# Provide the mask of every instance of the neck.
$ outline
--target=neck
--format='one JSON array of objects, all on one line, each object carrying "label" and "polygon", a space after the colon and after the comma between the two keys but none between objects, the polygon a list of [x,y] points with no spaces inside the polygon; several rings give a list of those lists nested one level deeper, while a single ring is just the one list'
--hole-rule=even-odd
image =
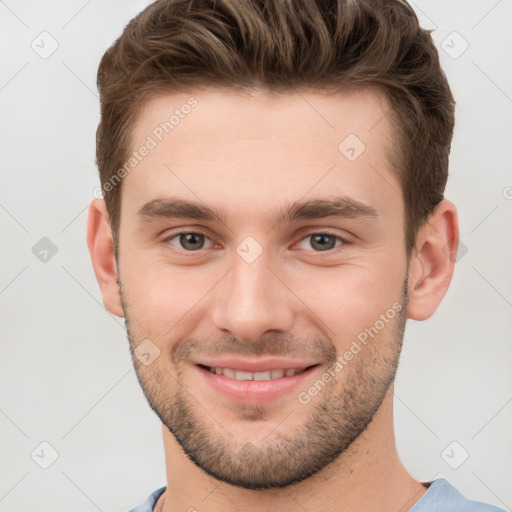
[{"label": "neck", "polygon": [[237,512],[243,510],[258,512],[276,511],[291,512],[299,508],[327,512],[362,509],[368,512],[380,512],[387,510],[406,512],[420,499],[427,489],[407,472],[399,459],[396,447],[393,422],[393,385],[391,385],[378,411],[368,427],[337,460],[306,480],[286,488],[254,491],[236,487],[217,480],[206,474],[188,459],[172,434],[163,425],[163,435],[166,459],[167,487],[156,508],[165,512],[184,510],[196,511],[206,509],[210,512]]}]

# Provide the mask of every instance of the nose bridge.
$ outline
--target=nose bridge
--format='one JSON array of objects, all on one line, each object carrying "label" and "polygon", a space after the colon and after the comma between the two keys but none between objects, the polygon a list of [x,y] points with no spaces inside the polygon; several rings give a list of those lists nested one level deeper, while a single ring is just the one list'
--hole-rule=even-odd
[{"label": "nose bridge", "polygon": [[215,299],[213,321],[217,329],[230,332],[241,341],[253,341],[269,330],[286,331],[290,329],[293,321],[293,313],[286,289],[283,284],[269,268],[271,262],[266,253],[262,253],[255,259],[247,258],[237,252],[233,255],[231,272],[227,275]]}]

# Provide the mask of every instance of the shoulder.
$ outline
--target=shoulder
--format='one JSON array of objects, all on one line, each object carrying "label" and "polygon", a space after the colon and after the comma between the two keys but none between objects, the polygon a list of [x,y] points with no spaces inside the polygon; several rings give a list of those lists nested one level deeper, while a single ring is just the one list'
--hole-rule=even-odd
[{"label": "shoulder", "polygon": [[473,501],[466,498],[453,486],[445,478],[440,478],[431,482],[427,491],[413,507],[408,512],[505,512],[505,510],[492,505],[477,501]]},{"label": "shoulder", "polygon": [[154,491],[151,495],[147,497],[145,501],[136,507],[130,510],[129,512],[153,512],[153,508],[161,495],[166,490],[165,486]]}]

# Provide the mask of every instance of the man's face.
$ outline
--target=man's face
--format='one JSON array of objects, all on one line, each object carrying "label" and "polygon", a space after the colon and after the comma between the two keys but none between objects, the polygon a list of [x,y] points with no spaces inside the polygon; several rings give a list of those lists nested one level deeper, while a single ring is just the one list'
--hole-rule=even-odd
[{"label": "man's face", "polygon": [[[403,204],[400,185],[387,157],[394,141],[386,113],[389,108],[381,95],[370,90],[328,96],[311,92],[273,96],[261,91],[248,95],[210,89],[193,95],[198,103],[167,133],[155,129],[188,101],[190,95],[178,94],[152,99],[134,127],[133,150],[147,143],[149,135],[157,143],[123,181],[118,257],[121,292],[135,368],[147,400],[193,462],[214,478],[247,488],[281,487],[303,480],[337,459],[368,426],[394,379],[405,325],[407,262],[404,243]],[[199,208],[175,215],[185,203],[195,203]],[[196,215],[200,208],[214,210],[220,217]],[[293,368],[301,370],[293,376],[279,371]],[[310,208],[291,205],[314,201]],[[329,210],[322,201],[336,202]]]}]

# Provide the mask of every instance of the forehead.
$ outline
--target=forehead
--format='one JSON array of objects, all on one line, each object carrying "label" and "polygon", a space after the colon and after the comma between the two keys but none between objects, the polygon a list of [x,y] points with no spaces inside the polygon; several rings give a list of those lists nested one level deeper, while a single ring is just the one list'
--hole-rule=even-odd
[{"label": "forehead", "polygon": [[[231,146],[235,142],[252,141],[265,139],[265,145],[272,145],[272,137],[277,137],[280,145],[293,146],[298,137],[310,139],[312,145],[320,143],[326,155],[334,150],[337,157],[339,143],[347,134],[353,134],[372,145],[377,141],[384,145],[390,135],[390,126],[386,115],[389,110],[387,99],[382,92],[374,88],[351,89],[343,92],[333,92],[311,89],[296,90],[278,93],[256,88],[245,92],[214,88],[206,90],[157,96],[148,101],[133,128],[133,146],[137,146],[151,133],[158,143],[165,139],[165,144],[178,146],[183,142],[181,135],[187,137],[191,132],[205,144],[217,145],[226,140]],[[196,147],[196,151],[203,152],[201,147]]]},{"label": "forehead", "polygon": [[375,203],[376,186],[382,188],[381,201],[390,196],[400,196],[400,187],[388,157],[393,138],[387,114],[389,106],[383,93],[369,88],[335,93],[311,90],[296,90],[285,93],[277,93],[256,89],[246,92],[212,89],[159,96],[149,100],[133,127],[132,150],[138,154],[143,146],[151,146],[126,177],[123,187],[123,202],[134,210],[147,201],[166,195],[181,195],[193,199],[229,205],[249,215],[248,202],[256,206],[255,197],[263,210],[267,203],[291,202],[311,192],[315,196],[335,193]]}]

